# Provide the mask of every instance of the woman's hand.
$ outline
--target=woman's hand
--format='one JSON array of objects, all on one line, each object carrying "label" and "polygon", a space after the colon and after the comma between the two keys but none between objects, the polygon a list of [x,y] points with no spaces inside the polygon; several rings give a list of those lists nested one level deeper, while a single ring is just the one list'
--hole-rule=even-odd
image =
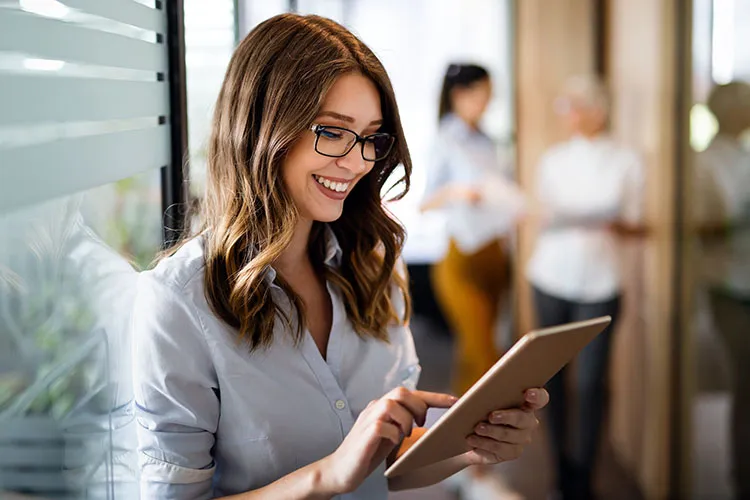
[{"label": "woman's hand", "polygon": [[413,425],[424,426],[428,407],[449,408],[457,399],[449,395],[419,391],[410,391],[404,388],[397,388],[378,400],[373,401],[362,411],[351,430],[337,450],[322,461],[323,468],[321,472],[330,492],[334,495],[347,493],[356,489],[401,442],[404,437],[411,435]]},{"label": "woman's hand", "polygon": [[488,465],[516,459],[520,457],[526,445],[530,443],[533,435],[539,424],[535,412],[546,406],[549,401],[549,395],[545,389],[532,389],[525,392],[526,402],[522,408],[517,409],[492,411],[487,421],[482,422],[475,427],[475,432],[467,438],[467,444],[473,449],[464,455],[467,465]]},{"label": "woman's hand", "polygon": [[468,203],[472,205],[478,204],[482,199],[482,193],[477,189],[469,185],[459,184],[448,184],[439,189],[425,201],[420,206],[420,211],[425,212],[436,209],[440,209],[447,205],[458,202],[463,203]]},{"label": "woman's hand", "polygon": [[474,205],[479,203],[482,199],[482,194],[479,189],[472,186],[458,184],[450,186],[450,198],[454,201],[465,202]]}]

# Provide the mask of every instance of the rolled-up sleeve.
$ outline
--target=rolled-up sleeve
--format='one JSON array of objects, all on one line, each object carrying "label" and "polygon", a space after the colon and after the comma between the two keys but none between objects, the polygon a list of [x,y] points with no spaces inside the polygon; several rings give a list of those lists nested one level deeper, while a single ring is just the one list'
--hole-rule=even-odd
[{"label": "rolled-up sleeve", "polygon": [[165,284],[149,273],[140,275],[133,317],[133,377],[137,422],[141,499],[177,500],[212,499],[212,481],[215,468],[211,452],[219,419],[219,400],[217,379],[200,323],[189,300],[180,294],[180,290]]}]

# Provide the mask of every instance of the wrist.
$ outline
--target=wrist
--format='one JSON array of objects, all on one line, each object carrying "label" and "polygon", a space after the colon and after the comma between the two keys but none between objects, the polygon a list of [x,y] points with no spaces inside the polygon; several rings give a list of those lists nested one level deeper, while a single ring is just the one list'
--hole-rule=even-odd
[{"label": "wrist", "polygon": [[336,483],[335,479],[331,473],[333,469],[332,464],[330,464],[330,455],[314,463],[309,466],[309,473],[311,494],[310,499],[329,500],[334,497],[346,492]]}]

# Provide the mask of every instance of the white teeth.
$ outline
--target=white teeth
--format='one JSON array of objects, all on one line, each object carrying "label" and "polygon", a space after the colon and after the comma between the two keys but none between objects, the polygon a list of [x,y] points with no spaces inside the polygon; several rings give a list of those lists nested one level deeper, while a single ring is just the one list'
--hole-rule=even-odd
[{"label": "white teeth", "polygon": [[315,178],[318,183],[333,191],[340,192],[346,192],[349,187],[349,183],[337,182],[331,181],[323,177],[315,175]]}]

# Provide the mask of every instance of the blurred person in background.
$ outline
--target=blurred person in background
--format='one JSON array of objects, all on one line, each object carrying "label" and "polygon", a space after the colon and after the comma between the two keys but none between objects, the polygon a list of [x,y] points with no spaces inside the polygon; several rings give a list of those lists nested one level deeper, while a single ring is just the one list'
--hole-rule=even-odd
[{"label": "blurred person in background", "polygon": [[538,167],[535,189],[541,215],[538,238],[527,269],[527,277],[533,287],[537,320],[540,328],[608,315],[613,318],[612,324],[579,354],[575,363],[576,418],[572,440],[567,439],[569,400],[566,396],[566,369],[557,374],[548,384],[551,399],[549,415],[554,461],[557,471],[557,495],[565,499],[585,500],[592,497],[592,472],[599,443],[605,405],[606,381],[612,336],[620,310],[622,290],[618,245],[618,236],[641,234],[639,224],[642,216],[644,169],[636,153],[620,145],[607,134],[609,102],[603,82],[593,76],[577,76],[568,80],[556,102],[556,110],[571,136],[568,140],[549,149],[543,156]]},{"label": "blurred person in background", "polygon": [[527,407],[503,411],[501,426],[494,411],[467,439],[467,454],[386,481],[383,471],[400,447],[418,437],[412,426],[424,425],[427,407],[448,407],[456,400],[449,395],[416,391],[419,363],[408,323],[410,298],[399,260],[405,236],[403,228],[386,212],[380,195],[399,164],[405,173],[396,183],[408,191],[411,162],[390,79],[374,53],[342,26],[324,17],[283,14],[260,23],[239,45],[231,59],[215,109],[208,154],[207,185],[201,227],[168,252],[156,267],[140,276],[133,323],[135,396],[138,421],[142,498],[206,499],[231,495],[232,499],[274,498],[291,499],[340,497],[349,500],[386,500],[389,490],[428,486],[472,464],[493,464],[518,455],[537,425],[534,411],[547,404],[545,389],[526,391]]},{"label": "blurred person in background", "polygon": [[457,347],[453,391],[460,396],[499,359],[495,343],[495,333],[502,296],[509,284],[509,258],[508,237],[523,207],[523,196],[518,188],[510,179],[510,169],[499,161],[498,148],[491,138],[481,130],[480,123],[492,95],[492,83],[487,69],[473,64],[450,64],[444,77],[439,104],[439,127],[427,176],[427,183],[421,207],[422,211],[439,210],[444,214],[450,239],[447,254],[433,267],[432,280],[436,296],[456,340]]},{"label": "blurred person in background", "polygon": [[718,132],[705,151],[698,154],[696,159],[695,200],[696,217],[701,237],[700,259],[701,283],[708,292],[713,321],[729,355],[732,393],[731,439],[732,447],[732,469],[736,498],[750,500],[750,153],[741,143],[742,134],[750,129],[750,83],[736,81],[713,88],[707,105],[718,121]]},{"label": "blurred person in background", "polygon": [[[436,297],[455,339],[456,346],[453,391],[461,396],[499,359],[495,335],[503,294],[508,291],[510,266],[508,238],[524,206],[524,196],[512,180],[509,165],[501,164],[497,145],[481,128],[481,121],[492,96],[492,83],[489,73],[484,67],[473,64],[450,64],[444,76],[439,104],[439,126],[427,175],[427,183],[421,207],[422,211],[439,210],[444,216],[450,240],[446,255],[433,267],[431,278]],[[476,467],[471,474],[457,475],[450,483],[467,499],[494,498],[516,498],[500,477]]]}]

